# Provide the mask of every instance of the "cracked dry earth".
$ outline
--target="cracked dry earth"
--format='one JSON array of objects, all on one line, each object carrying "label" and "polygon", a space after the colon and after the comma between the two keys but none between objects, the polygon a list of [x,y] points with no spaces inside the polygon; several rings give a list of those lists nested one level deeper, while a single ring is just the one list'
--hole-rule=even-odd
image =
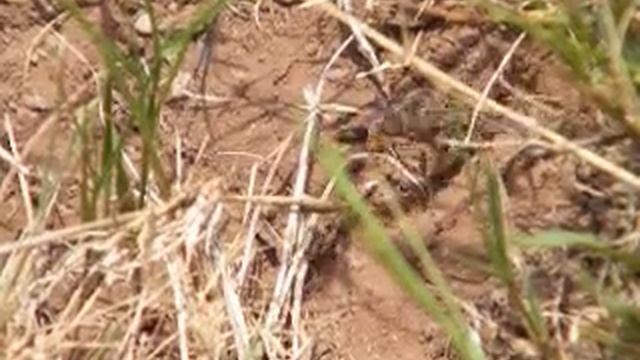
[{"label": "cracked dry earth", "polygon": [[[464,138],[472,109],[436,90],[410,69],[402,68],[386,71],[382,80],[357,76],[370,68],[354,46],[330,70],[324,102],[345,104],[361,110],[355,115],[323,114],[323,133],[348,143],[351,153],[368,152],[368,158],[354,166],[353,178],[362,190],[376,181],[391,184],[390,189],[375,188],[367,195],[393,234],[395,226],[385,203],[390,192],[417,223],[430,248],[459,295],[476,306],[483,316],[492,317],[504,310],[504,295],[483,275],[462,265],[467,257],[483,260],[481,238],[471,211],[468,178],[481,154],[492,158],[502,170],[521,154],[519,146],[506,146],[488,150],[461,149],[451,145],[451,140]],[[260,26],[253,20],[253,3],[238,2],[224,12],[215,27],[207,75],[198,75],[190,87],[228,100],[219,103],[183,98],[171,102],[163,115],[161,143],[166,147],[165,157],[172,160],[174,132],[183,139],[183,158],[187,169],[207,137],[209,145],[195,173],[199,178],[226,173],[233,191],[244,192],[251,166],[300,127],[303,87],[315,84],[324,66],[346,36],[345,28],[318,12],[265,1],[259,13]],[[336,218],[326,218],[319,234],[304,310],[310,332],[316,339],[316,359],[453,359],[447,340],[432,321],[407,298],[363,248],[358,232],[336,231]],[[41,8],[27,1],[0,2],[0,112],[12,118],[18,144],[24,144],[62,98],[90,81],[91,72],[85,63],[51,36],[46,36],[28,64],[24,58],[46,21]],[[418,17],[418,4],[408,0],[406,8],[380,0],[371,12],[358,0],[355,12],[386,34],[409,44],[419,38],[416,54],[481,91],[518,35],[514,30],[484,22],[481,13],[440,0]],[[563,79],[563,70],[536,45],[525,41],[509,64],[490,96],[539,118],[545,124],[578,138],[589,134],[598,126],[589,119],[593,111]],[[527,230],[568,224],[586,229],[607,221],[590,218],[576,198],[572,182],[580,165],[562,155],[517,162],[517,169],[509,172],[510,213],[516,226]],[[38,144],[28,160],[32,163],[61,168],[71,124],[64,118],[52,129],[47,143]],[[523,145],[527,134],[499,117],[482,117],[472,139],[477,142],[516,142]],[[514,348],[513,334],[508,326],[479,332],[496,358],[511,358],[522,351]],[[14,192],[5,202],[5,210],[0,217],[0,243],[15,237],[26,220],[21,216],[19,196]],[[91,45],[73,23],[66,22],[56,30],[91,64],[99,64]],[[75,223],[75,192],[71,186],[49,227],[60,227]],[[271,192],[285,194],[290,188],[297,154],[289,152]],[[188,55],[183,71],[191,74],[197,66],[203,44],[201,39]],[[164,16],[194,5],[189,1],[156,3]],[[317,168],[308,188],[318,196],[325,181]],[[402,62],[379,51],[383,61]],[[581,122],[580,127],[565,123],[566,118]],[[88,6],[87,11],[97,15],[100,9]],[[411,182],[399,167],[414,175]],[[496,322],[511,321],[504,313]]]}]

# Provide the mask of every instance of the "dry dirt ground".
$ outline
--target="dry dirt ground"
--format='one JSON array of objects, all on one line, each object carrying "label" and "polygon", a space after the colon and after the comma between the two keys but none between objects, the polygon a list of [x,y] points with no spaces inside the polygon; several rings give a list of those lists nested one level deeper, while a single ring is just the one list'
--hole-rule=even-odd
[{"label": "dry dirt ground", "polygon": [[[323,114],[322,133],[349,144],[351,153],[368,152],[370,157],[352,174],[359,188],[375,180],[388,180],[406,211],[416,220],[431,249],[459,295],[476,306],[487,317],[503,311],[503,295],[487,277],[462,266],[462,256],[483,257],[481,236],[470,208],[468,177],[480,154],[488,155],[502,172],[509,197],[509,214],[514,225],[523,230],[560,227],[616,233],[620,231],[593,209],[610,209],[612,204],[597,204],[576,187],[582,165],[564,155],[529,156],[530,150],[521,151],[528,134],[499,117],[481,117],[472,141],[496,144],[487,150],[457,148],[446,141],[463,139],[472,110],[431,88],[428,83],[408,69],[388,70],[378,86],[372,77],[358,76],[371,67],[352,45],[331,69],[323,101],[361,109],[360,114],[345,116],[330,112]],[[161,141],[167,160],[174,160],[173,143],[176,134],[182,138],[182,157],[188,172],[199,179],[223,175],[230,191],[244,192],[253,163],[270,153],[291,134],[300,139],[304,87],[316,84],[323,68],[350,31],[319,11],[296,8],[283,1],[263,1],[259,12],[260,26],[255,22],[253,2],[236,2],[223,13],[215,28],[207,75],[197,74],[188,89],[228,99],[222,103],[185,97],[169,102],[162,116]],[[443,359],[453,357],[448,342],[430,318],[413,303],[366,252],[357,233],[338,236],[328,230],[321,240],[331,245],[314,256],[303,311],[309,333],[316,339],[315,359]],[[33,45],[46,22],[42,13],[29,1],[0,1],[0,112],[12,122],[18,146],[23,147],[59,103],[83,86],[92,86],[90,66],[96,70],[99,62],[93,47],[73,23],[67,22],[56,30],[75,50],[67,49],[49,32],[33,51]],[[437,1],[433,8],[455,16],[435,16],[411,24],[408,31],[410,40],[422,33],[416,53],[481,91],[519,34],[513,29],[493,25],[469,9]],[[544,124],[574,138],[587,138],[600,125],[592,119],[595,112],[564,79],[564,70],[536,45],[526,38],[510,61],[490,96],[542,120]],[[63,169],[73,123],[65,116],[34,149],[28,161],[46,168]],[[16,238],[25,222],[17,187],[2,200],[0,243]],[[379,1],[374,12],[366,12],[360,2],[356,3],[357,12],[369,18],[370,23],[393,37],[399,35],[398,12],[386,1]],[[48,226],[57,228],[77,223],[77,188],[66,189]],[[290,150],[278,172],[271,194],[289,194],[298,153]],[[508,358],[519,351],[497,330],[486,338],[496,344],[494,358]],[[190,51],[182,71],[193,74],[205,44],[201,38]],[[394,224],[384,206],[384,197],[374,190],[370,199],[393,232]],[[316,166],[308,192],[318,196],[326,180]],[[192,4],[167,3],[158,7],[165,16],[175,15]],[[418,178],[419,185],[410,183],[389,161],[390,157]],[[208,144],[197,166],[191,167],[204,141]],[[428,126],[413,125],[416,118],[427,119]],[[382,60],[401,61],[379,51]],[[583,184],[605,191],[606,184]],[[261,168],[258,177],[264,177],[267,169]],[[96,7],[85,8],[95,14]]]}]

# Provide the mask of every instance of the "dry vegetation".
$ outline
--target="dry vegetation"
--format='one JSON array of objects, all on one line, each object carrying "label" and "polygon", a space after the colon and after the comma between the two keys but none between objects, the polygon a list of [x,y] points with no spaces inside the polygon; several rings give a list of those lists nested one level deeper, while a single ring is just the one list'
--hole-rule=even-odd
[{"label": "dry vegetation", "polygon": [[640,14],[635,1],[470,1],[436,0],[308,1],[126,1],[0,1],[0,111],[2,115],[0,247],[0,354],[7,359],[163,358],[250,359],[640,359],[640,303],[638,241],[638,144],[640,121],[638,49]]}]

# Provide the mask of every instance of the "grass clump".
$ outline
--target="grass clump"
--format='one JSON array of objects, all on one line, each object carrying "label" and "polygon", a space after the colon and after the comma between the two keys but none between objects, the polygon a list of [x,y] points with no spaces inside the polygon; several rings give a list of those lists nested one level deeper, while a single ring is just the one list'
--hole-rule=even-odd
[{"label": "grass clump", "polygon": [[[160,117],[188,48],[196,37],[208,29],[228,1],[220,0],[202,2],[192,17],[175,29],[160,29],[152,1],[143,1],[142,8],[151,21],[151,51],[148,56],[121,45],[115,35],[95,24],[74,0],[59,0],[62,6],[89,36],[102,61],[97,98],[73,114],[75,122],[74,144],[78,157],[69,156],[69,168],[78,165],[80,217],[84,224],[57,232],[46,230],[45,224],[59,188],[43,195],[36,221],[13,242],[1,245],[0,288],[0,347],[2,356],[9,358],[31,358],[45,355],[62,358],[96,358],[133,356],[138,329],[146,317],[158,322],[160,333],[166,321],[161,314],[175,312],[170,302],[161,300],[172,298],[163,269],[168,263],[187,274],[179,260],[168,254],[167,249],[176,249],[176,242],[182,241],[180,230],[183,225],[175,216],[166,216],[179,206],[189,206],[189,202],[171,193],[171,180],[167,164],[163,162],[158,130]],[[176,334],[157,333],[164,340],[149,350],[140,345],[141,356],[169,356]],[[130,161],[124,149],[133,144],[140,145],[139,161]],[[152,207],[149,203],[150,194],[159,195],[160,206]],[[202,322],[214,327],[224,317],[216,316]],[[219,302],[198,304],[203,307],[219,310]],[[26,305],[49,313],[23,312]],[[159,255],[151,243],[167,245]],[[104,297],[114,302],[108,306],[104,305]],[[176,291],[189,291],[176,286]],[[115,293],[109,293],[122,284]],[[102,12],[101,22],[106,21]]]},{"label": "grass clump", "polygon": [[[144,1],[143,10],[150,18],[152,46],[148,57],[142,56],[140,49],[120,47],[117,34],[99,29],[86,16],[74,1],[63,0],[62,3],[89,36],[101,56],[103,64],[102,86],[100,90],[101,106],[78,121],[78,136],[81,148],[81,207],[84,220],[96,219],[99,205],[103,205],[102,216],[134,208],[141,208],[145,203],[152,179],[160,195],[165,198],[170,194],[170,177],[166,166],[162,160],[158,146],[158,127],[162,108],[171,93],[173,81],[177,75],[189,45],[197,36],[208,30],[227,0],[205,1],[189,21],[178,29],[160,29],[152,2]],[[125,162],[124,146],[134,134],[139,134],[140,152],[139,168],[134,179],[130,179],[134,171]],[[127,115],[120,127],[114,118],[114,109],[123,104]],[[101,139],[90,136],[96,126],[103,127]],[[111,208],[112,193],[117,198],[116,209]],[[100,118],[103,122],[97,125],[96,118]]]}]

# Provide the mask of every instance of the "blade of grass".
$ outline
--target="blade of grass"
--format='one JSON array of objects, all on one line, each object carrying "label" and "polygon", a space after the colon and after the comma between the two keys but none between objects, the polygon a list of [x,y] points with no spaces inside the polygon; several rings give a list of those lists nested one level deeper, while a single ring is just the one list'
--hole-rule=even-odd
[{"label": "blade of grass", "polygon": [[632,252],[621,249],[617,249],[606,243],[598,240],[598,238],[593,234],[553,229],[551,230],[543,231],[531,235],[523,234],[514,237],[514,242],[519,246],[525,248],[554,248],[567,247],[585,250],[613,261],[619,262],[628,268],[631,272],[636,272],[640,271],[640,258]]},{"label": "blade of grass", "polygon": [[509,286],[515,285],[515,276],[508,257],[507,238],[507,234],[504,214],[502,206],[502,199],[498,176],[489,164],[485,164],[485,172],[488,197],[488,218],[486,222],[485,234],[484,238],[488,251],[490,260],[495,271],[495,275],[499,277],[503,282]]},{"label": "blade of grass", "polygon": [[522,284],[511,262],[509,255],[509,235],[506,223],[506,217],[502,205],[503,201],[499,177],[497,172],[491,165],[489,161],[484,161],[484,172],[486,177],[487,197],[487,215],[484,221],[484,237],[488,252],[493,274],[498,277],[507,289],[510,303],[517,309],[523,319],[523,324],[527,331],[530,338],[544,357],[549,359],[560,358],[553,345],[549,341],[549,333],[543,320],[536,296],[525,277]]},{"label": "blade of grass", "polygon": [[466,323],[462,322],[451,314],[447,307],[458,306],[454,304],[443,305],[425,286],[419,274],[409,265],[400,252],[390,241],[384,228],[372,212],[344,171],[344,159],[335,146],[320,142],[318,152],[318,158],[321,165],[335,177],[337,191],[344,199],[358,217],[365,235],[366,244],[377,258],[387,269],[400,286],[412,296],[424,310],[428,313],[446,330],[463,359],[485,359],[484,352]]}]

